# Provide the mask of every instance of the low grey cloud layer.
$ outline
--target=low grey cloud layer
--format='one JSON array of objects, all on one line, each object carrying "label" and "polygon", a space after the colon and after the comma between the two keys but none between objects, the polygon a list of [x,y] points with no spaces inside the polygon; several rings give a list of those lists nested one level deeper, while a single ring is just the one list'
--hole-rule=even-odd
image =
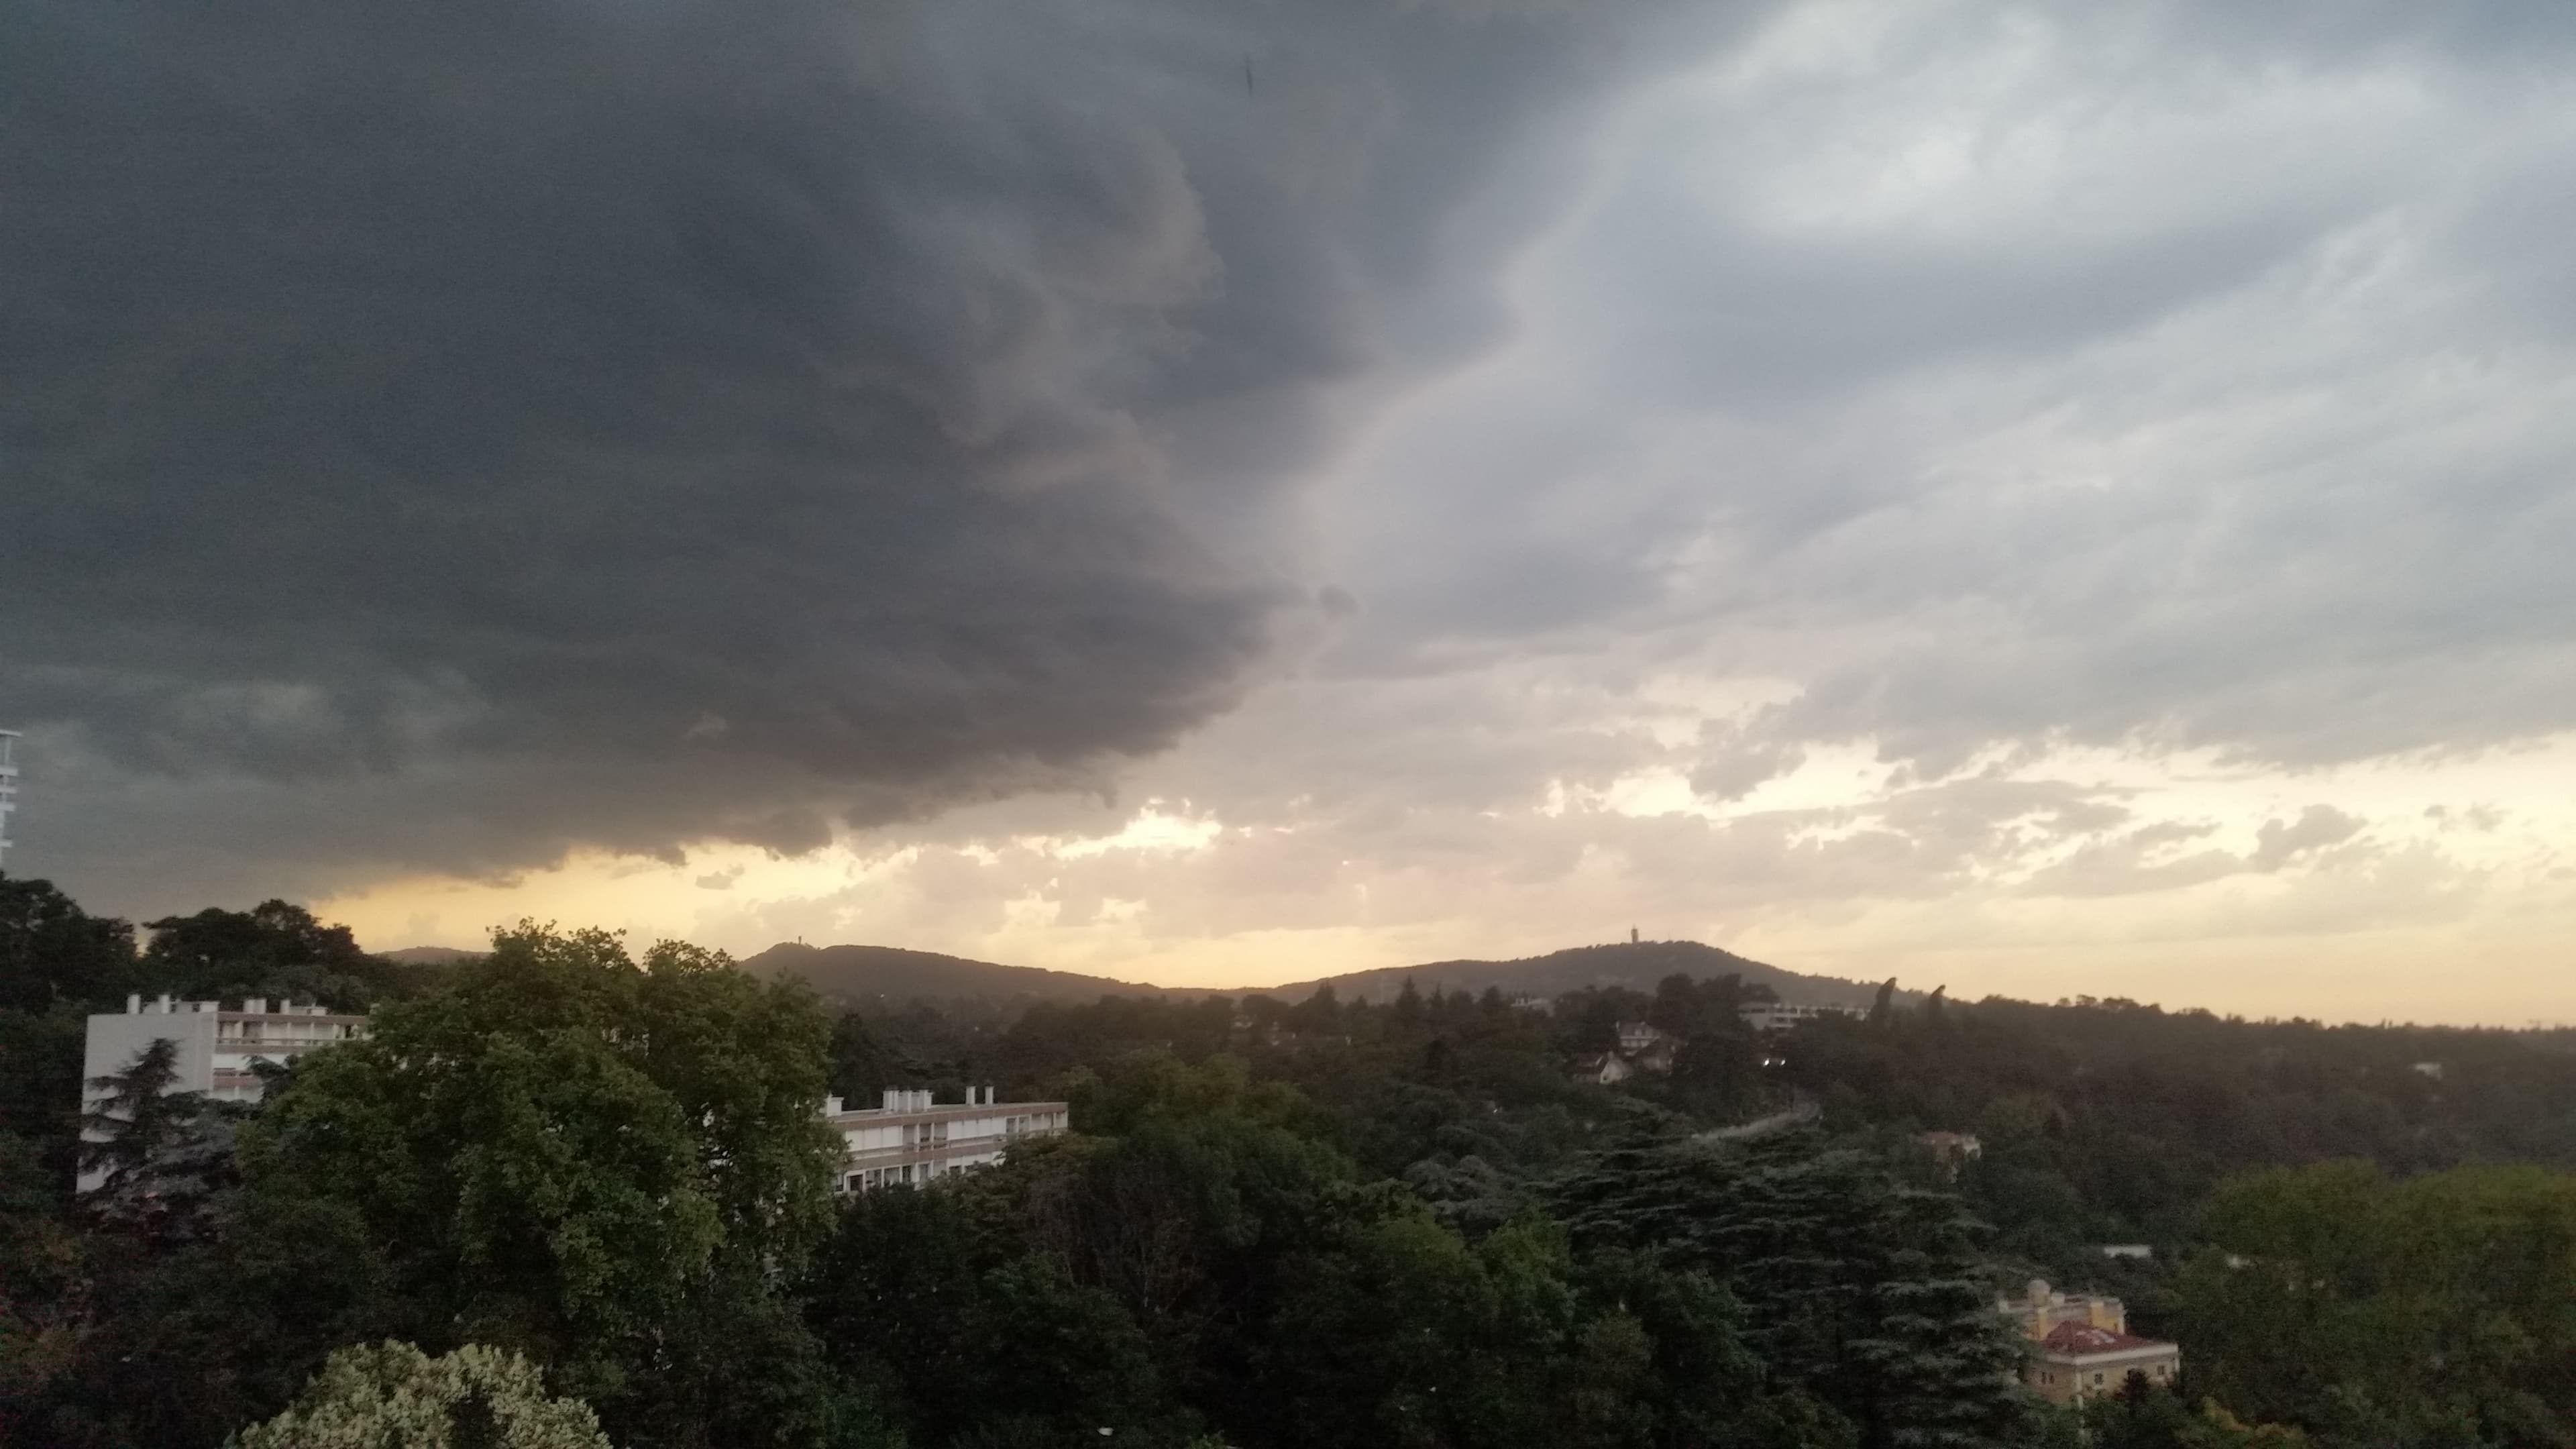
[{"label": "low grey cloud layer", "polygon": [[[1868,739],[1937,775],[1989,743],[2049,736],[2313,764],[2530,737],[2576,722],[2576,601],[2559,558],[2576,529],[2568,391],[2571,287],[2540,236],[2576,221],[2550,176],[2572,160],[2567,24],[2544,7],[2499,8],[2474,28],[2412,14],[2285,7],[2277,24],[2192,5],[2078,14],[1996,4],[1812,8],[1814,21],[1641,105],[1626,151],[1526,272],[1524,344],[1382,451],[1383,467],[1447,492],[1406,505],[1418,528],[1356,532],[1351,568],[1405,624],[1370,638],[1371,668],[1417,668],[1444,640],[1668,633],[1669,646],[1801,686],[1752,727],[1732,726],[1702,780],[1730,794],[1816,739]],[[1410,566],[1438,535],[1440,566]]]}]

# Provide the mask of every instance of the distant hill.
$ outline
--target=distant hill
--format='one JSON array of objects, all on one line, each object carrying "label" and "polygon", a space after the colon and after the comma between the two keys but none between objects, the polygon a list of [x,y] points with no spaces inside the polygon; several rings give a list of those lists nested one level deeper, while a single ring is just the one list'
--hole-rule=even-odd
[{"label": "distant hill", "polygon": [[1535,957],[1506,960],[1454,960],[1357,972],[1263,989],[1263,993],[1286,1000],[1302,999],[1328,980],[1341,1000],[1390,1000],[1409,977],[1425,993],[1436,987],[1480,993],[1490,985],[1509,995],[1526,994],[1546,998],[1591,986],[1621,986],[1651,992],[1659,980],[1677,973],[1703,980],[1735,973],[1749,984],[1769,986],[1783,1001],[1802,1004],[1867,1006],[1873,1001],[1878,984],[1808,975],[1753,961],[1722,949],[1691,941],[1648,941],[1575,947]]},{"label": "distant hill", "polygon": [[740,963],[757,976],[800,976],[822,996],[849,1006],[926,999],[979,998],[1001,1003],[1018,1000],[1088,1004],[1103,995],[1156,995],[1157,988],[1075,973],[998,964],[928,952],[878,946],[848,945],[821,947],[782,942]]},{"label": "distant hill", "polygon": [[[1409,977],[1422,989],[1480,992],[1493,985],[1507,994],[1549,997],[1588,986],[1625,986],[1646,992],[1675,972],[1705,979],[1732,973],[1772,989],[1785,1002],[1868,1006],[1877,985],[1791,972],[1697,942],[1673,941],[1584,946],[1515,961],[1455,960],[1356,972],[1283,985],[1215,993],[1301,1000],[1328,980],[1343,1000],[1391,1000]],[[934,953],[860,944],[820,947],[786,942],[741,963],[756,975],[801,977],[826,998],[849,1006],[923,999],[1088,1003],[1104,995],[1164,995],[1187,998],[1210,994],[1206,989],[1156,987],[1069,972],[1003,965]]]},{"label": "distant hill", "polygon": [[448,965],[467,960],[476,959],[489,953],[437,946],[418,946],[376,953],[384,958],[407,964],[426,965]]}]

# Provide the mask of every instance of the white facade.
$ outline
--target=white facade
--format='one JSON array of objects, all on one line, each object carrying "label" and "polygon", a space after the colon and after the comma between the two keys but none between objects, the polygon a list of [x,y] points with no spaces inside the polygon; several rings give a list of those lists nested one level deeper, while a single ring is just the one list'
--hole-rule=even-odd
[{"label": "white facade", "polygon": [[0,864],[5,864],[6,852],[13,843],[9,833],[9,820],[16,807],[17,766],[14,760],[14,746],[20,735],[14,731],[0,730]]},{"label": "white facade", "polygon": [[1619,1051],[1633,1056],[1674,1040],[1669,1034],[1644,1021],[1626,1021],[1617,1023],[1616,1030]]},{"label": "white facade", "polygon": [[1030,1138],[1059,1134],[1068,1129],[1068,1105],[1061,1102],[997,1103],[991,1087],[969,1089],[966,1103],[935,1104],[929,1091],[886,1090],[878,1109],[843,1110],[841,1098],[827,1098],[823,1110],[828,1121],[845,1139],[847,1157],[835,1187],[844,1191],[865,1191],[884,1186],[924,1183],[998,1161],[1012,1144]]},{"label": "white facade", "polygon": [[[83,1109],[88,1112],[104,1094],[89,1085],[91,1079],[122,1073],[156,1039],[176,1042],[175,1075],[170,1091],[196,1091],[216,1101],[257,1102],[264,1088],[252,1065],[259,1060],[283,1064],[314,1048],[365,1036],[367,1019],[364,1015],[333,1014],[316,1005],[248,999],[239,1010],[226,1010],[216,1001],[175,1002],[166,994],[151,1002],[130,995],[126,1012],[88,1016],[83,1069]],[[104,1174],[83,1173],[77,1187],[85,1192],[96,1187]]]},{"label": "white facade", "polygon": [[1755,1031],[1772,1032],[1786,1030],[1798,1024],[1825,1016],[1859,1017],[1866,1014],[1862,1008],[1834,1005],[1819,1005],[1777,1002],[1748,1005],[1739,1008],[1739,1018]]}]

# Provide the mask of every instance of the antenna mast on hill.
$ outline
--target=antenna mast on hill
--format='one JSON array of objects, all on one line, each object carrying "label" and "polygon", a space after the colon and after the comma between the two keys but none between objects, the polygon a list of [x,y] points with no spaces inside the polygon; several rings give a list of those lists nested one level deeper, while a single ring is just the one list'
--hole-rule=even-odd
[{"label": "antenna mast on hill", "polygon": [[23,736],[14,731],[0,730],[0,864],[5,864],[6,851],[12,843],[8,833],[9,818],[16,807],[16,787],[18,771],[13,755],[14,743]]}]

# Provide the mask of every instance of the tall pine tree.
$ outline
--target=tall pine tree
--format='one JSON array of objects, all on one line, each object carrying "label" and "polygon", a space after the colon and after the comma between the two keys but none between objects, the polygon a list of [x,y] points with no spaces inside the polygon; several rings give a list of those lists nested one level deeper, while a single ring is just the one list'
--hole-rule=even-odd
[{"label": "tall pine tree", "polygon": [[2018,1349],[1976,1275],[1975,1226],[1953,1197],[1901,1187],[1874,1161],[1856,1152],[1829,1149],[1811,1133],[1782,1133],[1734,1146],[1672,1141],[1632,1143],[1600,1155],[1554,1186],[1554,1207],[1584,1245],[1648,1251],[1671,1267],[1699,1271],[1726,1285],[1744,1308],[1747,1338],[1777,1378],[1804,1388],[1851,1420],[1865,1449],[1967,1449],[2010,1442],[2022,1433],[2029,1403],[2011,1377]]},{"label": "tall pine tree", "polygon": [[83,1200],[86,1211],[101,1225],[163,1242],[202,1237],[209,1229],[214,1196],[235,1181],[232,1163],[232,1128],[242,1111],[192,1091],[175,1091],[177,1042],[161,1037],[142,1050],[124,1070],[89,1079],[95,1095],[81,1119],[83,1137],[78,1160],[84,1172],[104,1170],[103,1182]]}]

